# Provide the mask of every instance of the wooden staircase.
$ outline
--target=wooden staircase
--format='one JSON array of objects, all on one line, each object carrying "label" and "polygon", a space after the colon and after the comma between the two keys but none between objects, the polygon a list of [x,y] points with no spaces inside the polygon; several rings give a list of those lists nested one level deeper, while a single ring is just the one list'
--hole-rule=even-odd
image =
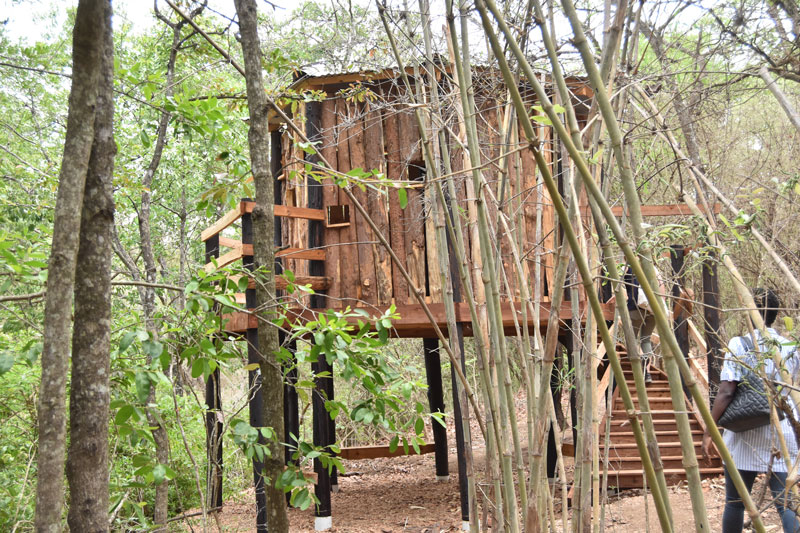
[{"label": "wooden staircase", "polygon": [[[643,488],[643,468],[630,423],[617,387],[612,396],[613,407],[610,414],[608,482],[608,487],[629,488]],[[653,380],[646,388],[667,483],[676,484],[686,479],[674,411],[671,401],[667,376],[659,370],[651,369]],[[701,447],[704,428],[698,415],[693,412],[689,417],[692,434],[701,474],[703,478],[721,475],[723,471],[721,460],[717,457],[707,460],[702,456]],[[631,364],[622,346],[618,346],[626,381],[633,398],[634,406],[638,409],[639,403],[636,395]],[[600,427],[601,458],[604,454],[606,420],[603,420]]]}]

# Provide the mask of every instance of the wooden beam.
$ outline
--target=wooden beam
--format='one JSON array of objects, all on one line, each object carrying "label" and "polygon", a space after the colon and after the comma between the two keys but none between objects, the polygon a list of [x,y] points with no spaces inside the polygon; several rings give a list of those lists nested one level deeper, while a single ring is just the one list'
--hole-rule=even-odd
[{"label": "wooden beam", "polygon": [[222,236],[219,236],[219,245],[230,248],[242,248],[242,242],[238,240]]},{"label": "wooden beam", "polygon": [[[220,237],[220,245],[231,246],[232,250],[224,254],[218,258],[216,267],[211,263],[207,263],[203,268],[208,272],[212,272],[215,268],[222,268],[231,264],[245,256],[253,256],[253,244],[242,244],[241,242]],[[288,256],[289,258],[296,259],[317,260],[324,261],[326,254],[325,249],[316,249],[310,250],[295,248],[287,248],[276,252],[276,257]],[[224,239],[229,244],[222,244]]]},{"label": "wooden beam", "polygon": [[[419,304],[409,305],[396,305],[396,311],[402,318],[394,322],[392,334],[399,337],[431,337],[434,333],[425,313]],[[325,313],[327,309],[291,308],[286,311],[289,321],[297,321],[304,322],[317,320],[320,313]],[[456,321],[464,324],[464,331],[467,336],[473,336],[468,304],[459,301],[456,305]],[[446,315],[443,303],[432,303],[429,307],[439,327],[446,328],[447,324]],[[503,312],[503,325],[509,333],[515,330],[514,318],[511,314],[510,304],[505,303],[500,306]],[[541,303],[539,328],[546,327],[548,319],[550,307],[548,303]],[[389,306],[366,306],[359,308],[374,316],[382,314],[387,310]],[[568,302],[564,302],[559,314],[560,320],[566,321],[571,318],[572,312]],[[614,314],[614,304],[603,304],[604,319],[612,321]],[[232,329],[240,326],[246,322],[237,321],[230,324],[225,331],[234,332],[240,332],[244,330]],[[537,326],[529,316],[528,328],[532,328]],[[520,306],[518,301],[515,307],[519,311]],[[585,302],[581,304],[581,309],[585,309]],[[351,322],[356,323],[356,318]],[[518,315],[517,321],[521,320]]]},{"label": "wooden beam", "polygon": [[274,205],[274,215],[276,216],[290,218],[297,218],[310,220],[323,221],[325,220],[325,210],[281,205]]},{"label": "wooden beam", "polygon": [[[316,291],[327,290],[330,286],[332,282],[332,278],[324,276],[296,276],[293,285],[303,286],[310,285],[312,290]],[[289,283],[285,277],[278,275],[276,278],[276,289],[281,290],[285,290]],[[231,275],[228,279],[236,284],[241,279],[242,275]],[[255,282],[252,278],[248,278],[248,289],[255,289]]]},{"label": "wooden beam", "polygon": [[243,245],[239,248],[234,248],[230,251],[222,255],[218,258],[216,268],[212,262],[207,263],[204,267],[206,272],[211,272],[218,268],[222,268],[231,264],[240,259],[245,255],[253,255],[252,245]]},{"label": "wooden beam", "polygon": [[[252,201],[241,201],[238,206],[229,211],[213,224],[206,229],[201,234],[201,240],[206,241],[211,237],[218,234],[235,222],[245,213],[252,213],[256,203]],[[295,218],[324,221],[325,219],[325,211],[321,209],[314,209],[281,205],[274,205],[274,215],[287,218]]]},{"label": "wooden beam", "polygon": [[282,257],[286,256],[290,259],[302,259],[324,261],[326,257],[326,250],[322,248],[318,249],[285,248],[276,252],[275,257]]},{"label": "wooden beam", "polygon": [[[666,216],[693,215],[687,204],[663,204],[661,205],[645,205],[641,206],[642,216]],[[623,206],[613,206],[612,213],[616,216],[622,216],[623,212]],[[716,203],[711,206],[712,214],[719,214],[721,211],[721,204]],[[706,211],[702,206],[701,210]]]},{"label": "wooden beam", "polygon": [[[411,446],[407,455],[402,445],[399,445],[394,452],[391,452],[388,445],[382,445],[380,446],[370,446],[342,448],[339,455],[340,458],[350,460],[369,459],[409,455],[415,455],[416,453]],[[420,454],[425,454],[432,453],[436,450],[434,444],[426,444],[420,446]]]},{"label": "wooden beam", "polygon": [[201,234],[201,240],[206,241],[213,236],[218,234],[237,220],[244,214],[243,207],[244,202],[240,202],[238,206],[229,211],[213,224],[206,229]]}]

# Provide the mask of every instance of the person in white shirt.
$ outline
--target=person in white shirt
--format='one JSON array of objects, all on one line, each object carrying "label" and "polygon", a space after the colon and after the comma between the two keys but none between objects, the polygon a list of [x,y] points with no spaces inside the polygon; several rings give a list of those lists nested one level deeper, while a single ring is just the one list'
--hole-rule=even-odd
[{"label": "person in white shirt", "polygon": [[[737,467],[750,493],[758,473],[771,473],[768,483],[785,533],[800,533],[800,522],[788,502],[785,487],[787,476],[786,462],[777,451],[780,449],[776,430],[770,423],[763,426],[740,432],[724,431],[723,439],[731,454],[734,465],[725,465],[726,500],[722,522],[722,533],[740,533],[743,527],[744,506],[729,474],[729,468]],[[775,320],[781,303],[774,291],[760,288],[754,291],[754,299],[763,316],[770,338],[764,338],[759,330],[755,331],[759,349],[753,351],[754,344],[738,336],[730,340],[720,377],[720,385],[712,409],[712,416],[717,423],[735,395],[737,386],[747,368],[761,367],[767,376],[773,376],[777,374],[772,358],[766,355],[775,342],[780,349],[783,364],[793,377],[800,367],[794,344],[780,335],[771,327]],[[797,440],[788,418],[784,418],[780,425],[792,463],[797,460]],[[703,438],[702,451],[707,458],[710,454],[711,438],[707,428]]]}]

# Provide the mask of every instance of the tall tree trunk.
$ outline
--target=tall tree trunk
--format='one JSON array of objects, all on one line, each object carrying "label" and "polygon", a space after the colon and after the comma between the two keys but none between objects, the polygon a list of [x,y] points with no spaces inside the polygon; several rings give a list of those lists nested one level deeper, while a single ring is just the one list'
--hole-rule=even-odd
[{"label": "tall tree trunk", "polygon": [[70,335],[71,307],[80,231],[81,210],[86,177],[94,134],[95,108],[101,65],[105,20],[102,0],[81,0],[78,5],[73,33],[73,68],[65,144],[62,159],[54,221],[53,239],[48,268],[48,288],[45,307],[42,371],[38,410],[39,446],[35,525],[37,531],[53,532],[60,531],[64,498],[63,479],[64,475],[66,422],[65,401]]},{"label": "tall tree trunk", "polygon": [[[248,134],[251,165],[255,185],[256,205],[252,214],[254,230],[254,261],[257,270],[261,268],[265,276],[264,283],[257,283],[257,305],[260,309],[275,299],[274,252],[272,241],[274,230],[274,200],[273,181],[267,156],[269,148],[267,105],[262,79],[260,42],[258,36],[257,9],[255,0],[234,0],[239,19],[250,120]],[[284,435],[283,404],[283,379],[281,365],[274,359],[279,347],[278,330],[266,321],[260,321],[258,331],[262,382],[264,422],[273,429],[276,435]],[[267,524],[270,532],[279,533],[288,531],[288,519],[283,491],[274,486],[284,467],[282,450],[279,440],[273,438],[269,443],[271,453],[264,463],[265,486],[267,495]]]},{"label": "tall tree trunk", "polygon": [[102,60],[102,71],[98,88],[94,132],[94,139],[84,193],[77,264],[81,272],[90,272],[94,275],[77,277],[75,283],[75,312],[70,399],[70,444],[67,462],[67,473],[70,491],[69,526],[72,531],[100,532],[109,530],[109,509],[108,431],[111,304],[111,238],[114,208],[112,181],[116,148],[113,135],[113,44],[111,22],[111,5],[105,2],[104,46]]}]

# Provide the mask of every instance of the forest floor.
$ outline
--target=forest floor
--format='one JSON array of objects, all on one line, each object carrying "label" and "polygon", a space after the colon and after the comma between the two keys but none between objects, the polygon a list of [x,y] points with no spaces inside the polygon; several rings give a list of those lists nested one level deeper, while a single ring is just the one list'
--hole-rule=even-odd
[{"label": "forest floor", "polygon": [[[448,435],[450,480],[438,483],[435,478],[434,454],[351,461],[343,461],[347,472],[339,477],[339,492],[332,494],[333,533],[439,533],[460,531],[461,526],[459,493],[453,419],[448,417]],[[609,495],[605,507],[605,531],[624,533],[647,533],[661,531],[651,497],[645,498],[641,489],[632,489]],[[223,512],[217,516],[221,531],[227,533],[254,531],[255,512],[254,495],[252,488],[238,495],[234,501],[226,501]],[[670,488],[670,498],[675,532],[695,530],[690,497],[685,483]],[[724,499],[724,478],[720,476],[702,481],[711,531],[720,531]],[[314,533],[313,508],[303,511],[290,508],[290,531],[300,533]],[[477,424],[473,421],[472,426],[474,462],[480,478],[484,478],[485,448]],[[781,532],[780,521],[774,508],[769,508],[763,515],[767,532]],[[521,437],[525,435],[526,408],[523,396],[519,395],[516,400],[517,418]],[[174,523],[182,531],[202,531],[201,520],[194,518],[187,521]],[[556,531],[561,532],[560,491],[556,496]],[[762,492],[764,479],[760,476],[752,492],[755,497]],[[567,477],[572,478],[572,458],[564,457]],[[569,414],[568,397],[564,394],[562,410]],[[432,442],[430,426],[426,423],[426,441]],[[218,531],[214,520],[209,520],[212,531]],[[763,502],[770,501],[768,492]]]},{"label": "forest floor", "polygon": [[[340,491],[332,495],[333,533],[434,533],[460,531],[460,508],[454,449],[451,449],[451,479],[447,482],[435,482],[433,455],[415,456],[347,462],[348,475],[339,478]],[[628,490],[610,497],[605,509],[605,531],[625,533],[655,532],[660,530],[655,510],[649,497],[647,507],[641,490]],[[249,503],[226,503],[224,510],[219,516],[223,532],[245,532],[254,530],[255,506]],[[724,481],[721,477],[702,481],[712,531],[720,531],[724,498]],[[675,521],[674,531],[693,531],[694,526],[689,495],[684,485],[671,488],[670,499]],[[309,533],[314,531],[313,511],[292,509],[290,513],[291,532]],[[764,516],[768,531],[780,532],[780,523],[774,509],[769,509]],[[242,494],[240,501],[253,501],[252,490]],[[560,513],[557,513],[557,531],[561,531]],[[200,520],[192,523],[196,532]],[[757,495],[760,480],[753,491]]]}]

